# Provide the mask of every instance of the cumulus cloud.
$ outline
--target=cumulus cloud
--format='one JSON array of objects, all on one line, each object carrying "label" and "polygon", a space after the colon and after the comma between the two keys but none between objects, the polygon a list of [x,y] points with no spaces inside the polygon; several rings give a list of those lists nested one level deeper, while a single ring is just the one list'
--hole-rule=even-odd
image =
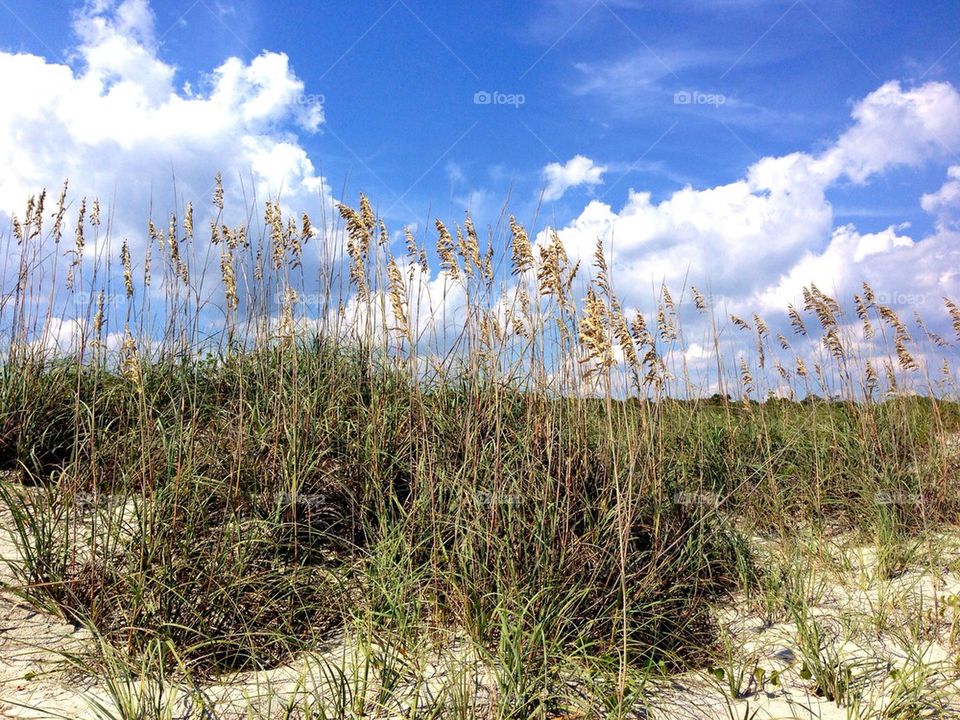
[{"label": "cumulus cloud", "polygon": [[149,208],[162,215],[173,198],[171,211],[175,211],[174,186],[183,199],[202,203],[210,197],[215,172],[222,171],[229,191],[236,186],[235,200],[240,200],[239,177],[261,200],[281,194],[290,205],[316,207],[323,182],[292,130],[316,132],[323,122],[322,105],[305,102],[305,85],[295,74],[285,53],[265,52],[247,62],[233,56],[205,75],[195,87],[177,84],[177,69],[160,56],[152,11],[147,0],[95,0],[75,15],[73,27],[77,42],[66,65],[31,54],[0,52],[0,90],[6,98],[30,99],[0,104],[0,213],[9,214],[22,208],[29,194],[70,181],[74,193],[113,201],[115,231],[142,238]]},{"label": "cumulus cloud", "polygon": [[598,165],[592,160],[582,155],[576,155],[564,164],[557,162],[548,164],[542,172],[546,183],[542,198],[546,201],[552,201],[560,199],[569,189],[584,185],[591,186],[602,184],[602,175],[607,170],[606,166]]},{"label": "cumulus cloud", "polygon": [[960,166],[951,166],[948,171],[948,179],[937,192],[924,194],[921,199],[921,204],[924,210],[936,216],[938,220],[938,226],[942,232],[950,228],[956,229],[960,218]]},{"label": "cumulus cloud", "polygon": [[626,302],[649,309],[655,301],[651,289],[663,282],[676,289],[692,283],[708,287],[732,306],[751,310],[784,309],[786,302],[796,302],[802,286],[815,281],[823,290],[852,291],[864,279],[896,295],[929,298],[931,306],[942,294],[958,295],[960,276],[949,268],[960,267],[960,239],[948,226],[946,218],[957,216],[960,193],[960,171],[952,167],[943,188],[922,198],[921,205],[939,218],[937,234],[920,240],[905,234],[906,226],[894,226],[877,233],[860,234],[854,226],[836,227],[827,191],[844,180],[862,183],[896,166],[914,166],[947,159],[960,144],[960,93],[948,83],[930,83],[908,90],[893,82],[885,84],[853,106],[851,126],[821,153],[796,152],[785,156],[761,158],[737,181],[702,190],[687,186],[655,204],[649,193],[632,190],[620,211],[594,200],[559,233],[572,257],[588,261],[600,237],[611,256],[614,279]]}]

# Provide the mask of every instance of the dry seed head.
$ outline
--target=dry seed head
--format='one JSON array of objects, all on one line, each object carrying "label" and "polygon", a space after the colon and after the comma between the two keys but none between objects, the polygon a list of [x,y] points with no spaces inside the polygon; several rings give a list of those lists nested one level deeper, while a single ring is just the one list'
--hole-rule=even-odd
[{"label": "dry seed head", "polygon": [[468,279],[472,279],[474,275],[473,265],[470,261],[463,232],[458,224],[456,227],[456,238],[455,250],[463,260],[463,269]]},{"label": "dry seed head", "polygon": [[288,338],[292,336],[295,328],[294,321],[294,307],[298,299],[297,291],[291,287],[287,286],[284,292],[284,297],[281,312],[281,319],[278,331],[281,336]]},{"label": "dry seed head", "polygon": [[483,261],[481,257],[479,241],[470,213],[467,210],[464,225],[466,236],[464,244],[465,257],[472,263],[478,272],[483,272]]},{"label": "dry seed head", "polygon": [[42,235],[43,216],[46,196],[46,191],[45,189],[41,191],[34,210],[32,226],[33,230],[29,233],[31,239]]},{"label": "dry seed head", "polygon": [[405,309],[406,301],[406,291],[400,270],[394,258],[392,256],[388,262],[387,273],[390,300],[394,316],[399,325],[400,330],[404,335],[408,334],[408,322]]},{"label": "dry seed head", "polygon": [[570,271],[567,277],[565,284],[565,291],[569,294],[571,290],[573,282],[579,270],[580,264],[580,260],[578,259]]},{"label": "dry seed head", "polygon": [[93,330],[95,337],[94,343],[99,346],[99,339],[101,335],[104,319],[104,293],[101,289],[98,294],[95,314],[93,320]]},{"label": "dry seed head", "polygon": [[57,210],[53,217],[54,217],[53,235],[55,243],[59,243],[62,236],[62,227],[66,206],[66,198],[68,183],[65,181],[60,195],[58,199]]},{"label": "dry seed head", "polygon": [[301,232],[300,237],[302,244],[306,244],[314,236],[314,229],[308,214],[304,212],[302,215]]},{"label": "dry seed head", "polygon": [[658,332],[662,340],[667,341],[673,341],[677,339],[676,329],[673,323],[672,318],[667,316],[663,305],[658,304],[657,321]]},{"label": "dry seed head", "polygon": [[539,295],[544,296],[554,296],[560,304],[565,304],[565,284],[563,276],[563,272],[567,259],[564,247],[557,233],[551,229],[551,239],[550,243],[540,248],[540,262],[537,272],[537,276],[539,287]]},{"label": "dry seed head", "polygon": [[862,285],[864,292],[864,297],[868,306],[872,306],[876,302],[876,298],[874,292],[869,284],[863,281]]},{"label": "dry seed head", "polygon": [[194,234],[193,211],[192,203],[188,203],[186,208],[184,222],[184,230],[187,239],[192,239]]},{"label": "dry seed head", "polygon": [[631,334],[638,347],[648,346],[652,348],[654,345],[654,339],[648,328],[644,317],[639,311],[635,311],[633,319],[631,323]]},{"label": "dry seed head", "polygon": [[867,305],[859,294],[854,294],[854,300],[856,309],[856,313],[862,324],[864,338],[868,340],[874,337],[874,330],[867,311]]},{"label": "dry seed head", "polygon": [[875,368],[870,360],[867,360],[865,366],[865,385],[867,393],[871,394],[876,390],[878,383],[878,376]]},{"label": "dry seed head", "polygon": [[742,330],[752,330],[752,327],[744,320],[737,315],[731,314],[730,319],[734,326]]},{"label": "dry seed head", "polygon": [[218,210],[223,211],[224,207],[224,196],[222,180],[222,176],[220,172],[218,172],[215,179],[215,188],[214,192],[213,203]]},{"label": "dry seed head", "polygon": [[17,215],[15,213],[12,218],[12,222],[13,226],[14,234],[17,239],[18,245],[22,244],[24,240],[24,233],[23,228]]},{"label": "dry seed head", "polygon": [[844,349],[841,342],[838,329],[835,327],[830,327],[827,331],[823,339],[823,344],[834,358],[839,361],[843,361],[846,357]]},{"label": "dry seed head", "polygon": [[808,376],[808,372],[805,363],[801,357],[797,356],[796,359],[796,374],[800,377],[806,378]]},{"label": "dry seed head", "polygon": [[769,334],[769,328],[763,319],[758,315],[754,313],[753,318],[757,334],[757,345],[759,364],[761,368],[765,368],[765,348],[764,341]]},{"label": "dry seed head", "polygon": [[123,376],[139,385],[140,381],[140,364],[137,355],[137,345],[131,333],[128,325],[125,325],[123,341],[121,346],[122,368],[122,372]]},{"label": "dry seed head", "polygon": [[769,335],[769,328],[765,322],[758,314],[754,314],[753,317],[754,323],[756,327],[758,335],[762,338],[764,338]]},{"label": "dry seed head", "polygon": [[[337,209],[346,224],[347,236],[347,253],[350,259],[350,280],[355,284],[362,299],[366,299],[368,295],[368,287],[366,277],[366,265],[371,239],[371,231],[367,226],[360,212],[342,203],[337,203]],[[361,195],[361,201],[365,197]]]},{"label": "dry seed head", "polygon": [[384,248],[389,244],[389,236],[384,221],[380,220],[378,225],[379,229],[378,244],[379,247]]},{"label": "dry seed head", "polygon": [[744,387],[745,393],[748,397],[754,390],[754,380],[744,357],[741,357],[740,362],[740,368],[741,380]]},{"label": "dry seed head", "polygon": [[875,306],[882,320],[892,327],[895,331],[895,335],[909,337],[906,327],[893,309],[887,305],[875,305]]},{"label": "dry seed head", "polygon": [[951,299],[944,297],[944,302],[951,318],[953,328],[958,340],[960,340],[960,308]]},{"label": "dry seed head", "polygon": [[898,334],[895,338],[895,347],[899,365],[904,371],[918,370],[919,366],[914,358],[907,348],[906,343],[909,338],[903,335]]},{"label": "dry seed head", "polygon": [[895,394],[898,389],[898,385],[894,368],[892,362],[888,361],[884,361],[884,369],[888,387],[888,394]]},{"label": "dry seed head", "polygon": [[84,237],[84,221],[86,209],[86,200],[84,197],[81,201],[79,209],[75,231],[75,244],[74,251],[75,253],[74,264],[80,264],[85,244]]},{"label": "dry seed head", "polygon": [[124,238],[121,249],[121,261],[123,269],[126,295],[128,299],[133,297],[134,291],[131,257],[129,250],[128,241]]},{"label": "dry seed head", "polygon": [[675,305],[671,295],[667,287],[664,285],[662,288],[662,296],[664,304],[669,309],[671,313],[675,313]]},{"label": "dry seed head", "polygon": [[640,368],[639,360],[634,343],[625,318],[619,310],[611,318],[613,333],[621,349],[626,363],[634,372],[638,372]]},{"label": "dry seed head", "polygon": [[807,336],[807,330],[799,313],[795,307],[792,304],[788,306],[788,316],[795,333],[803,336]]},{"label": "dry seed head", "polygon": [[460,275],[459,269],[454,250],[454,242],[450,233],[440,219],[435,219],[435,225],[438,232],[437,251],[443,270],[447,272],[453,280],[458,280]]},{"label": "dry seed head", "polygon": [[609,298],[611,295],[611,290],[608,273],[608,267],[603,249],[602,240],[598,237],[594,255],[594,266],[596,270],[596,275],[595,280],[597,287],[601,290],[602,294]]},{"label": "dry seed head", "polygon": [[270,228],[272,256],[273,265],[274,269],[278,269],[283,266],[286,254],[286,239],[281,210],[278,203],[267,201],[265,208],[264,222]]},{"label": "dry seed head", "polygon": [[691,286],[691,291],[695,307],[698,311],[702,312],[708,309],[708,306],[705,298],[695,286]]},{"label": "dry seed head", "polygon": [[775,367],[779,375],[785,380],[789,382],[790,378],[790,372],[787,368],[783,366],[779,360],[775,360]]},{"label": "dry seed head", "polygon": [[779,342],[782,349],[787,350],[791,347],[789,342],[785,336],[778,332],[776,336]]},{"label": "dry seed head", "polygon": [[410,260],[411,264],[417,262],[418,253],[418,249],[416,241],[409,227],[405,225],[404,230],[405,243],[408,259]]},{"label": "dry seed head", "polygon": [[377,225],[375,216],[368,198],[362,193],[360,195],[360,217],[369,235],[372,234]]},{"label": "dry seed head", "polygon": [[230,309],[236,309],[239,303],[237,291],[236,276],[233,261],[232,251],[228,248],[221,256],[220,260],[221,276],[224,285],[227,307]]},{"label": "dry seed head", "polygon": [[579,325],[580,340],[584,353],[580,363],[591,362],[596,366],[587,370],[588,375],[596,370],[605,370],[613,366],[614,360],[608,332],[609,312],[605,304],[590,287],[585,300],[584,313]]},{"label": "dry seed head", "polygon": [[90,222],[93,227],[100,227],[100,206],[99,199],[95,198],[93,202],[92,209],[90,217]]},{"label": "dry seed head", "polygon": [[511,254],[512,268],[513,274],[521,274],[533,266],[534,259],[530,242],[525,229],[516,221],[515,217],[511,215],[509,220],[512,234]]},{"label": "dry seed head", "polygon": [[295,221],[291,218],[288,222],[286,241],[291,253],[291,260],[290,267],[295,268],[301,266],[302,254],[302,241]]}]

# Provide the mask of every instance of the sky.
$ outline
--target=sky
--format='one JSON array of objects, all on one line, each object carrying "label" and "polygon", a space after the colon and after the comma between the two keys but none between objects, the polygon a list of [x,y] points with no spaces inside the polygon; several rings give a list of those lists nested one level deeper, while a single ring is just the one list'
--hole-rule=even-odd
[{"label": "sky", "polygon": [[367,194],[392,231],[409,224],[427,241],[434,216],[457,222],[469,208],[479,228],[496,224],[505,205],[543,241],[547,224],[557,228],[572,257],[587,257],[601,238],[626,305],[649,309],[657,284],[697,284],[734,309],[781,310],[810,282],[844,295],[867,279],[892,304],[942,315],[941,295],[960,295],[960,6],[953,0],[916,3],[833,0],[542,0],[472,3],[405,0],[306,3],[287,0],[0,0],[0,233],[32,192],[70,182],[74,192],[110,202],[119,233],[145,244],[144,216],[185,199],[204,202],[219,169],[235,204],[279,196],[288,205],[322,215],[331,200]]}]

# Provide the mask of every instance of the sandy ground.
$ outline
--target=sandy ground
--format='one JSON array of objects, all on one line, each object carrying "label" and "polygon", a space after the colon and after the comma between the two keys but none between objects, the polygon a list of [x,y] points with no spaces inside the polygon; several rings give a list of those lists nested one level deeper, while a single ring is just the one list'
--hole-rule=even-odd
[{"label": "sandy ground", "polygon": [[[736,598],[719,612],[726,652],[718,656],[717,666],[725,669],[723,680],[706,670],[677,675],[650,683],[645,690],[646,709],[638,717],[742,720],[780,718],[825,719],[960,717],[960,533],[951,533],[917,548],[907,571],[889,580],[880,576],[876,550],[840,540],[828,546],[786,550],[758,542],[759,551],[783,562],[787,557],[803,564],[801,593],[811,616],[823,629],[825,648],[835,652],[842,666],[851,668],[849,699],[839,703],[817,694],[814,679],[802,677],[803,656],[797,625],[772,595],[766,608],[755,599]],[[177,688],[158,697],[155,689],[130,679],[122,692],[113,692],[100,680],[82,677],[66,668],[65,654],[89,651],[96,646],[92,634],[6,594],[0,594],[0,718],[86,718],[131,716],[131,711],[121,712],[114,698],[126,695],[167,710],[164,717],[207,717],[197,711],[199,693],[216,709],[216,717],[284,717],[286,705],[306,693],[329,701],[345,685],[354,696],[376,697],[376,682],[363,682],[363,664],[356,648],[342,638],[326,649],[271,671],[243,674],[198,688]],[[449,649],[420,660],[403,692],[395,693],[405,705],[415,697],[423,704],[471,698],[476,716],[487,716],[496,700],[494,673],[461,645],[451,642]],[[16,561],[17,553],[9,533],[9,518],[0,515],[0,560]],[[906,702],[914,685],[923,697],[936,699],[924,713]],[[743,672],[740,697],[734,697],[726,677]],[[0,561],[0,580],[11,580],[9,566]],[[395,705],[382,715],[398,715],[403,709]],[[588,712],[567,717],[589,717]],[[778,683],[770,678],[779,671]]]}]

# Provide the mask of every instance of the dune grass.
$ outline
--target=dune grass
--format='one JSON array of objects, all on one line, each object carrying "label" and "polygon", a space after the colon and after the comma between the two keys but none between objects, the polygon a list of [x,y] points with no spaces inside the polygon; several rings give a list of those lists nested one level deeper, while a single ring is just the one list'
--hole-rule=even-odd
[{"label": "dune grass", "polygon": [[[676,302],[665,287],[651,314],[626,317],[600,247],[588,279],[549,231],[535,247],[513,217],[482,243],[469,217],[451,233],[438,219],[436,249],[447,294],[463,299],[443,322],[429,321],[421,267],[427,252],[409,232],[399,257],[366,198],[317,231],[305,215],[291,222],[269,201],[262,226],[227,227],[218,180],[210,244],[194,241],[192,207],[163,231],[151,220],[149,254],[135,267],[126,241],[111,261],[110,229],[81,208],[73,250],[63,251],[60,222],[44,229],[41,197],[15,225],[10,250],[21,266],[6,288],[2,315],[5,355],[0,371],[0,462],[9,475],[0,488],[19,555],[9,590],[98,633],[103,651],[87,662],[112,678],[186,676],[196,680],[226,672],[275,667],[347,633],[364,637],[367,668],[351,680],[339,668],[340,713],[310,702],[286,713],[308,717],[361,715],[383,709],[434,637],[470,643],[494,671],[494,717],[550,717],[569,708],[572,679],[607,716],[625,716],[641,705],[645,678],[689,667],[708,667],[722,646],[712,609],[735,591],[749,594],[771,614],[792,614],[803,627],[807,663],[822,691],[842,703],[850,682],[838,658],[823,655],[821,628],[799,608],[777,606],[778,590],[795,579],[757,559],[745,537],[783,539],[811,527],[855,531],[884,552],[878,571],[891,578],[903,569],[910,538],[956,522],[960,514],[955,443],[960,417],[950,384],[950,344],[921,324],[923,343],[865,286],[849,319],[838,301],[814,287],[805,290],[805,307],[786,316],[803,351],[757,316],[725,319],[695,287]],[[693,315],[712,327],[712,393],[683,365],[683,318]],[[465,679],[450,671],[442,694],[428,702],[423,716],[474,716]],[[50,339],[66,320],[55,313],[63,298],[82,313],[68,348]],[[147,706],[121,711],[124,717],[164,717],[154,697]],[[726,358],[720,334],[743,333]],[[948,299],[944,308],[960,332],[960,315]],[[313,244],[321,265],[303,270]],[[210,251],[221,277],[206,277]]]}]

